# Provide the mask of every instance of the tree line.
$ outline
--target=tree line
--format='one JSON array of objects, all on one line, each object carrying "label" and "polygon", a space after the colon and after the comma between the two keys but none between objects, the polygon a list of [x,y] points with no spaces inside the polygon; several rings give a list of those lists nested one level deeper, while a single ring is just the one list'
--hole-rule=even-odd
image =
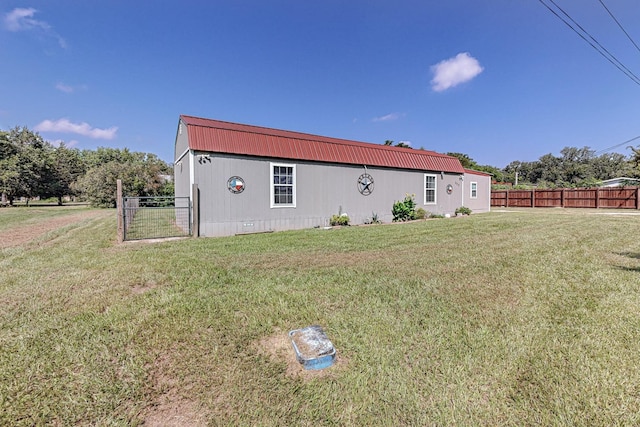
[{"label": "tree line", "polygon": [[[503,168],[487,165],[480,165],[467,154],[449,151],[447,155],[458,158],[464,168],[475,170],[491,174],[494,187],[498,188],[507,186],[524,188],[534,186],[540,188],[585,188],[597,186],[604,180],[623,177],[640,179],[640,148],[628,147],[633,153],[628,156],[618,153],[608,153],[597,155],[595,150],[586,146],[582,148],[566,147],[560,151],[560,157],[549,153],[542,156],[537,160],[529,162],[513,161]],[[395,144],[393,140],[386,140],[383,145],[410,148],[410,146],[402,142]]]},{"label": "tree line", "polygon": [[60,205],[66,197],[71,197],[81,201],[85,201],[96,207],[115,207],[116,200],[116,179],[122,179],[124,193],[133,196],[174,195],[172,166],[150,153],[134,152],[125,149],[117,149],[100,147],[96,150],[80,150],[68,147],[63,144],[56,146],[44,140],[39,134],[24,127],[16,127],[8,131],[0,131],[0,192],[2,205],[11,204],[23,197],[28,201],[38,197],[42,199],[55,198]]},{"label": "tree line", "polygon": [[633,153],[628,156],[618,153],[609,153],[597,155],[595,150],[585,146],[584,148],[566,147],[560,151],[560,156],[545,154],[535,161],[529,162],[514,161],[502,169],[491,166],[478,165],[475,161],[465,154],[457,153],[446,153],[459,159],[465,168],[486,172],[492,174],[494,182],[510,186],[527,187],[534,186],[540,188],[587,188],[597,186],[604,180],[622,177],[640,179],[640,149],[629,147]]}]

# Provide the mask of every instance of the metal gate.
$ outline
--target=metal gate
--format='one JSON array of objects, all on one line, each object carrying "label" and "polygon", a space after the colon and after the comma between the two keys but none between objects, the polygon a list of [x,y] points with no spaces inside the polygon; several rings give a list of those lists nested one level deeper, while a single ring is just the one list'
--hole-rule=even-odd
[{"label": "metal gate", "polygon": [[191,202],[189,197],[122,197],[123,217],[123,240],[133,240],[190,236],[192,232],[191,227]]}]

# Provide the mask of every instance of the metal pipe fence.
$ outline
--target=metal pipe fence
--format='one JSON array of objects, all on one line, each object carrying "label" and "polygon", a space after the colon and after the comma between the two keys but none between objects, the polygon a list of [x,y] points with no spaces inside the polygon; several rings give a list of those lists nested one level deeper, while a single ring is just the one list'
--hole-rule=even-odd
[{"label": "metal pipe fence", "polygon": [[191,203],[189,197],[123,197],[122,203],[123,209],[123,223],[124,229],[123,240],[136,240],[158,238],[191,236]]}]

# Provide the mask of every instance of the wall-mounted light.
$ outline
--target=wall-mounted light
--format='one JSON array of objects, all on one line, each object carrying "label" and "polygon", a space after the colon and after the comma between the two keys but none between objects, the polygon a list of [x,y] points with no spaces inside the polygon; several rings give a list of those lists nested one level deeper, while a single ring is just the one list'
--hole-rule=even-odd
[{"label": "wall-mounted light", "polygon": [[440,174],[442,181],[444,178],[444,173],[442,170]]}]

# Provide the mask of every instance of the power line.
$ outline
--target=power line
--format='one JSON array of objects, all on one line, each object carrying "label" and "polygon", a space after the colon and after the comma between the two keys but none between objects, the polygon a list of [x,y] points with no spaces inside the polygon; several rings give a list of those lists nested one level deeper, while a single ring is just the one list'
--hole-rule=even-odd
[{"label": "power line", "polygon": [[603,154],[612,150],[616,148],[620,147],[633,141],[636,140],[640,139],[640,135],[635,137],[628,140],[608,148],[595,152],[594,154],[597,155]]},{"label": "power line", "polygon": [[604,3],[603,0],[598,0],[601,4],[609,14],[619,27],[624,33],[640,53],[640,48],[623,27],[613,14],[607,7]]},{"label": "power line", "polygon": [[[566,12],[552,0],[548,0],[556,7],[584,33],[583,34],[573,26],[566,19],[561,16],[551,7],[542,0],[538,0],[542,4],[552,13],[600,54],[628,77],[636,84],[640,85],[640,78],[637,76],[623,64],[579,24]],[[585,34],[593,41],[588,40]]]},{"label": "power line", "polygon": [[578,23],[563,9],[553,0],[548,0],[554,5],[585,34],[597,45],[592,44],[584,35],[577,30],[563,18],[541,0],[538,0],[542,3],[555,15],[560,19],[597,51],[610,62],[637,84],[640,85],[640,78],[637,76],[623,64],[601,44],[587,31]]}]

